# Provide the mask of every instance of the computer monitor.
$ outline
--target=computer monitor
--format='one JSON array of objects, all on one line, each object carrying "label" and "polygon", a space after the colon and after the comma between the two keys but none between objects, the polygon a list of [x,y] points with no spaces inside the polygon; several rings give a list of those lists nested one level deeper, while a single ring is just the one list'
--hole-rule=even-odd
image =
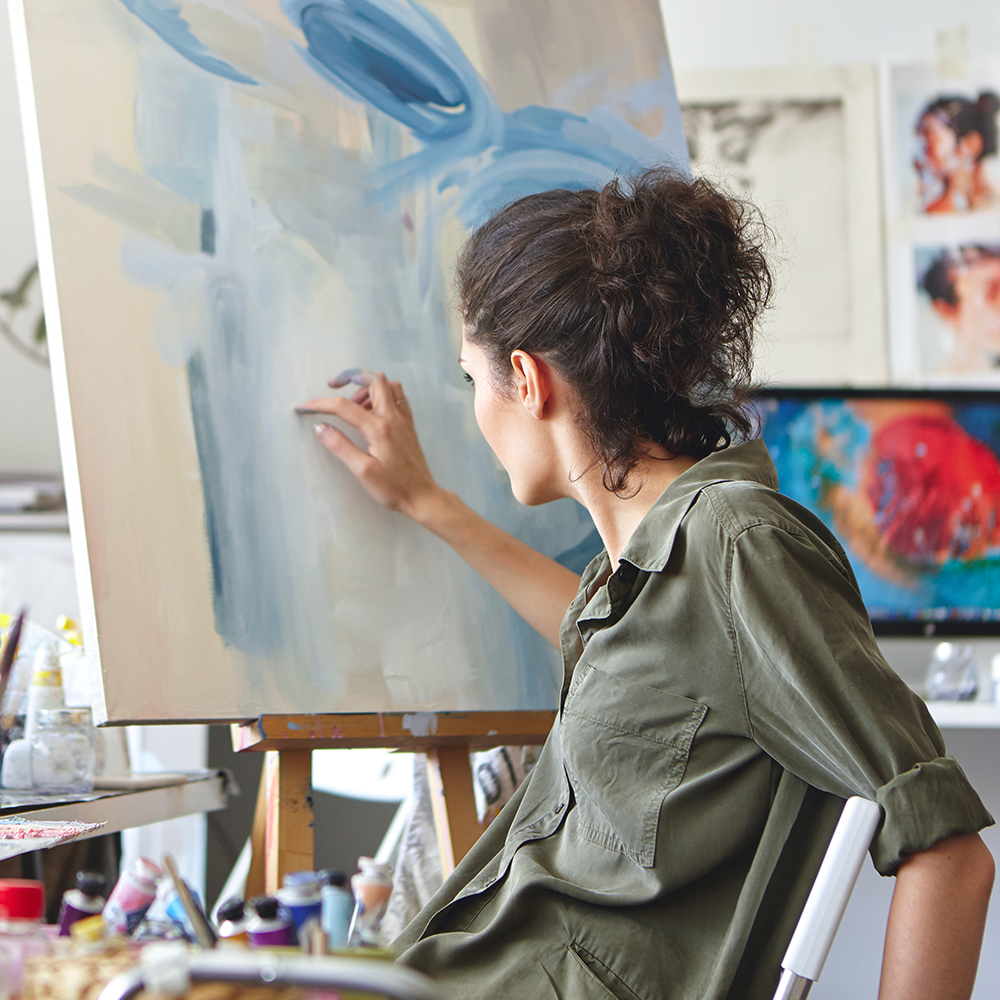
[{"label": "computer monitor", "polygon": [[793,389],[766,388],[754,397],[761,435],[777,466],[781,491],[813,511],[833,531],[847,551],[876,632],[885,635],[1000,635],[1000,391]]}]

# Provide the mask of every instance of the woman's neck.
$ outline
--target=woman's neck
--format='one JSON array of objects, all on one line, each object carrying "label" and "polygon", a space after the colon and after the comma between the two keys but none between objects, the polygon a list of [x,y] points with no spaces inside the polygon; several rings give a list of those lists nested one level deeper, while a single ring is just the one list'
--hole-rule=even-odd
[{"label": "woman's neck", "polygon": [[603,482],[603,468],[596,465],[575,481],[575,494],[591,515],[610,557],[612,571],[617,569],[621,555],[639,524],[668,485],[698,460],[687,456],[673,457],[650,457],[640,461],[631,474],[624,496],[620,497],[606,489]]}]

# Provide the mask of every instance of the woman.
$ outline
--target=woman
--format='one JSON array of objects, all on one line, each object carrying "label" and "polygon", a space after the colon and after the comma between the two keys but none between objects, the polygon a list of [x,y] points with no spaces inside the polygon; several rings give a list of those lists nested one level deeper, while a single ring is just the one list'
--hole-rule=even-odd
[{"label": "woman", "polygon": [[956,96],[943,96],[928,104],[921,112],[915,127],[920,149],[914,163],[919,178],[921,202],[926,213],[935,213],[976,210],[994,207],[997,203],[997,193],[985,169],[984,159],[997,153],[997,114],[1000,109],[1000,98],[992,91],[983,91],[975,101]]},{"label": "woman", "polygon": [[843,550],[816,519],[777,492],[773,465],[760,441],[730,444],[751,429],[743,408],[750,376],[753,327],[770,294],[770,278],[754,213],[705,184],[651,170],[625,190],[555,191],[526,198],[501,211],[470,238],[457,268],[465,330],[460,363],[474,384],[477,422],[525,505],[572,496],[588,508],[607,548],[578,578],[486,522],[436,484],[422,455],[401,385],[373,372],[354,399],[315,399],[300,409],[339,417],[365,435],[367,454],[328,423],[316,424],[318,437],[380,503],[412,517],[449,543],[563,652],[565,678],[558,721],[529,779],[399,941],[403,961],[432,975],[456,997],[679,998],[770,997],[790,931],[844,797],[856,793],[880,801],[886,817],[872,850],[877,867],[898,879],[886,947],[882,997],[958,998],[971,992],[993,873],[991,858],[975,831],[991,821],[921,704],[883,663]]}]

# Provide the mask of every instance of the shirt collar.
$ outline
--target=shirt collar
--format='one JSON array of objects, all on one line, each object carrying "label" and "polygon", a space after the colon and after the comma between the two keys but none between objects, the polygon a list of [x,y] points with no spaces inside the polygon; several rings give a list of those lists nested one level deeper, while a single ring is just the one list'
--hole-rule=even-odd
[{"label": "shirt collar", "polygon": [[777,471],[762,440],[753,440],[712,454],[702,459],[671,482],[644,517],[633,534],[621,557],[621,561],[630,563],[640,570],[655,572],[662,571],[670,556],[679,525],[701,491],[708,486],[724,481],[752,481],[773,489],[778,489]]}]

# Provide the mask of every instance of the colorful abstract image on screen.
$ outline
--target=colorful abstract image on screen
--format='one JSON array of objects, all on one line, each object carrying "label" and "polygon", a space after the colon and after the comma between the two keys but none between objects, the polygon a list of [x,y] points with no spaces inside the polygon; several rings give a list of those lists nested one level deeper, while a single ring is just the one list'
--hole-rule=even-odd
[{"label": "colorful abstract image on screen", "polygon": [[842,542],[850,558],[873,623],[938,622],[989,623],[1000,619],[1000,393],[957,393],[942,395],[849,395],[789,393],[764,396],[757,401],[762,436],[777,466],[781,491],[815,512]]}]

